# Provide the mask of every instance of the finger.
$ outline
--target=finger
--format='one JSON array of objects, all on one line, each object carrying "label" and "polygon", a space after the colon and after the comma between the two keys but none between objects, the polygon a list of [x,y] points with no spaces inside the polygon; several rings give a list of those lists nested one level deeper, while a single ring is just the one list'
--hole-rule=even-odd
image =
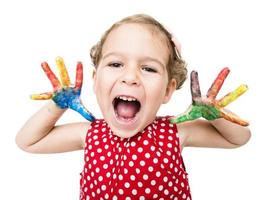
[{"label": "finger", "polygon": [[212,84],[207,93],[207,97],[211,99],[215,99],[223,84],[223,83],[230,71],[229,68],[226,68],[222,69],[220,73],[219,73],[217,77]]},{"label": "finger", "polygon": [[75,89],[79,90],[77,89],[81,89],[83,80],[83,66],[81,62],[78,62],[77,65],[76,73],[75,88]]},{"label": "finger", "polygon": [[191,74],[191,88],[192,100],[195,101],[195,99],[199,98],[201,97],[200,84],[199,86],[198,73],[196,71],[192,71]]},{"label": "finger", "polygon": [[52,85],[54,89],[54,91],[56,91],[60,89],[61,89],[61,85],[59,81],[55,75],[51,70],[47,62],[42,62],[44,63],[41,63],[42,68],[46,74],[48,78],[51,82]]},{"label": "finger", "polygon": [[69,87],[70,85],[70,80],[67,70],[65,66],[64,61],[61,57],[57,57],[56,60],[56,62],[59,72],[62,84],[62,86]]},{"label": "finger", "polygon": [[218,106],[220,107],[224,107],[226,106],[235,100],[245,92],[249,89],[248,88],[247,85],[241,84],[243,85],[240,85],[237,89],[236,88],[233,92],[229,93],[223,97],[223,98],[218,101]]},{"label": "finger", "polygon": [[50,92],[46,92],[48,93],[34,94],[30,95],[30,98],[33,100],[47,100],[52,98],[53,94]]},{"label": "finger", "polygon": [[77,101],[79,102],[74,102],[71,106],[70,108],[81,114],[83,117],[89,121],[94,121],[95,119],[96,118],[92,115],[93,114],[89,112],[79,100]]},{"label": "finger", "polygon": [[249,124],[249,122],[240,118],[236,115],[232,113],[226,112],[225,110],[221,110],[221,117],[227,120],[240,125],[243,126],[248,126]]},{"label": "finger", "polygon": [[184,113],[178,116],[170,118],[170,122],[175,124],[176,123],[180,123],[188,121],[191,121],[201,117],[202,115],[200,111],[197,107],[192,106],[190,111],[186,113]]}]

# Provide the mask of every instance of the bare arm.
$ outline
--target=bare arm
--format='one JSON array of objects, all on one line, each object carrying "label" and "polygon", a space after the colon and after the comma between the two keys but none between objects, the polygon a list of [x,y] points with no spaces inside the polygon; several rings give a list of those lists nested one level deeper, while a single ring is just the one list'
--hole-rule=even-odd
[{"label": "bare arm", "polygon": [[76,123],[63,125],[59,126],[55,126],[56,122],[62,115],[66,109],[61,109],[57,107],[53,101],[49,101],[49,102],[30,118],[19,131],[16,137],[16,143],[22,150],[33,153],[55,153],[60,152],[71,151],[75,150],[82,149],[84,145],[85,135],[88,129],[89,123]]},{"label": "bare arm", "polygon": [[239,124],[232,123],[224,119],[217,119],[212,121],[208,121],[199,119],[197,120],[188,122],[177,125],[178,127],[180,138],[181,147],[188,147],[186,146],[195,147],[202,147],[225,148],[235,148],[244,145],[250,139],[251,135],[249,128],[238,125]]}]

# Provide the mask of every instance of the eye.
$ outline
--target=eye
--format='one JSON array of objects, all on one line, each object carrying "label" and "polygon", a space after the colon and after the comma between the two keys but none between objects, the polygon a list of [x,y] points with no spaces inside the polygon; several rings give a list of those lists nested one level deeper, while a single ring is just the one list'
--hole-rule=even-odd
[{"label": "eye", "polygon": [[122,67],[122,64],[117,62],[113,62],[113,63],[108,64],[108,66],[116,68]]},{"label": "eye", "polygon": [[142,66],[142,70],[147,71],[145,72],[156,73],[157,71],[157,70],[153,68],[148,66],[144,66],[143,68]]}]

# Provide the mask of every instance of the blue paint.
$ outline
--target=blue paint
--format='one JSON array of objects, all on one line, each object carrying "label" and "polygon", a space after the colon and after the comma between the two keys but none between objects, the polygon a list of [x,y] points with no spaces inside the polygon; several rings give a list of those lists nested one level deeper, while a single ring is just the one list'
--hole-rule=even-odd
[{"label": "blue paint", "polygon": [[86,119],[90,121],[94,121],[95,119],[95,118],[83,105],[81,101],[79,95],[80,97],[81,90],[79,89],[77,90],[73,88],[67,87],[69,88],[62,88],[62,89],[55,92],[52,98],[52,99],[56,104],[59,108],[64,109],[69,108],[74,110],[79,113]]}]

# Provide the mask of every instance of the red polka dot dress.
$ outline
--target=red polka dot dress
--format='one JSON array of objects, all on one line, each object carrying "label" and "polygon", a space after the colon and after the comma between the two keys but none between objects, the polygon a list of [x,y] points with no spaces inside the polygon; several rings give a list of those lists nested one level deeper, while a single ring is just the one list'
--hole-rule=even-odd
[{"label": "red polka dot dress", "polygon": [[170,124],[168,119],[169,117],[158,118],[141,132],[130,138],[121,138],[113,134],[107,123],[103,120],[96,120],[92,122],[86,136],[85,153],[84,157],[85,161],[84,169],[81,174],[80,187],[80,200],[99,199],[125,200],[136,199],[158,199],[191,200],[191,198],[187,175],[181,155],[176,125]]}]

